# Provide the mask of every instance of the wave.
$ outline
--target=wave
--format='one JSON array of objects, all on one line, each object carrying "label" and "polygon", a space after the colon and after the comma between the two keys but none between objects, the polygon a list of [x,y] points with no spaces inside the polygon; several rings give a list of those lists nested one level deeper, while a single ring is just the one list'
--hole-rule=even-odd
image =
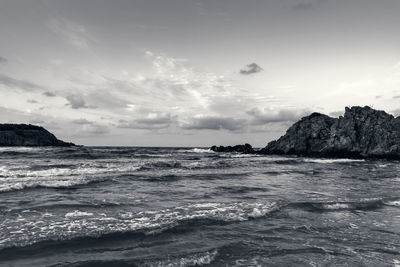
[{"label": "wave", "polygon": [[279,205],[274,202],[255,203],[237,202],[235,203],[206,203],[192,204],[161,210],[135,212],[134,210],[117,211],[115,210],[82,209],[65,211],[64,216],[44,216],[44,214],[33,210],[25,213],[17,213],[9,214],[6,216],[17,216],[13,219],[8,217],[8,220],[15,220],[13,224],[4,224],[5,222],[0,223],[0,232],[6,231],[8,234],[0,236],[0,249],[4,249],[10,247],[19,247],[28,246],[36,243],[48,241],[59,242],[79,238],[100,238],[112,234],[126,234],[126,233],[151,235],[160,234],[171,229],[187,228],[189,226],[196,227],[194,226],[209,224],[223,224],[250,220],[263,217],[279,209]]},{"label": "wave", "polygon": [[379,209],[386,205],[391,206],[395,206],[400,205],[400,200],[386,200],[378,198],[376,199],[364,199],[356,201],[348,201],[326,202],[302,202],[292,203],[287,206],[297,208],[303,209],[309,211],[321,212],[347,210],[353,211],[360,210],[374,210]]},{"label": "wave", "polygon": [[176,161],[157,161],[153,162],[150,162],[146,163],[138,168],[137,170],[139,171],[157,169],[164,169],[177,168],[181,168],[182,166],[182,164],[180,162]]},{"label": "wave", "polygon": [[396,200],[392,200],[384,201],[383,203],[388,206],[391,206],[400,207],[400,200],[398,199]]},{"label": "wave", "polygon": [[231,161],[219,160],[215,161],[198,161],[192,162],[184,166],[187,169],[227,169],[236,166],[240,165],[239,164]]},{"label": "wave", "polygon": [[200,148],[194,148],[192,149],[179,150],[179,152],[188,153],[216,153],[210,149]]},{"label": "wave", "polygon": [[196,253],[191,255],[182,255],[170,257],[168,259],[146,262],[145,263],[139,265],[143,266],[162,266],[175,267],[198,266],[208,265],[213,262],[218,254],[218,249],[214,249],[210,251]]},{"label": "wave", "polygon": [[112,178],[103,177],[101,178],[96,178],[74,177],[67,177],[55,179],[42,179],[34,177],[22,180],[20,179],[17,180],[13,178],[1,178],[2,183],[0,183],[0,193],[12,192],[15,191],[31,189],[49,188],[54,189],[70,189],[75,188],[78,186],[82,186],[97,183],[107,182],[112,180]]},{"label": "wave", "polygon": [[220,186],[222,187],[217,187],[218,190],[225,191],[231,193],[239,194],[251,192],[266,192],[270,190],[268,188],[258,187],[240,186]]},{"label": "wave", "polygon": [[76,164],[65,164],[59,163],[61,164],[50,164],[46,165],[42,164],[33,165],[28,168],[28,170],[33,171],[38,171],[56,169],[72,169],[80,166]]},{"label": "wave", "polygon": [[341,159],[310,159],[306,158],[302,160],[305,162],[314,163],[326,164],[339,163],[343,163],[360,162],[365,162],[365,160],[363,159],[345,159],[347,158]]}]

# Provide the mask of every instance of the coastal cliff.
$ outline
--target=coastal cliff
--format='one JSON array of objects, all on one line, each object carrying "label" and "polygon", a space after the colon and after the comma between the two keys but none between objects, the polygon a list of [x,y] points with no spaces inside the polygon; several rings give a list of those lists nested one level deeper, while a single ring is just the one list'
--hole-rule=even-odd
[{"label": "coastal cliff", "polygon": [[350,158],[377,158],[400,159],[400,117],[395,117],[383,111],[376,110],[367,106],[363,107],[356,106],[349,108],[346,107],[344,115],[338,118],[334,118],[318,113],[314,113],[301,119],[290,127],[285,134],[277,140],[271,142],[264,148],[254,153],[269,154],[293,155],[319,157]]},{"label": "coastal cliff", "polygon": [[74,146],[74,144],[65,142],[58,139],[52,134],[42,127],[38,126],[23,124],[0,124],[0,146]]}]

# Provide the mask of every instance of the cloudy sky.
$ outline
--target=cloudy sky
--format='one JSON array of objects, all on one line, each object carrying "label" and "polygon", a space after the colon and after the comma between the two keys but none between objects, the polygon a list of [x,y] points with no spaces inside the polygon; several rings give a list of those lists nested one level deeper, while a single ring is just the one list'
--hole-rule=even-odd
[{"label": "cloudy sky", "polygon": [[343,112],[345,106],[368,105],[398,115],[400,108],[400,0],[132,0],[0,0],[0,122],[41,124],[62,139],[88,145],[187,146],[209,146],[215,144],[235,144],[248,142],[256,146],[263,146],[269,141],[283,134],[288,126],[301,117],[315,111],[338,116]]}]

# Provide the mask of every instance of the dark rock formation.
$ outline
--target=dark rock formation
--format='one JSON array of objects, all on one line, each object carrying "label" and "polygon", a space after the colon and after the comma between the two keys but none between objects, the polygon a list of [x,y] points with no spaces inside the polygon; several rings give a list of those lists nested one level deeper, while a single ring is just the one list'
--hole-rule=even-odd
[{"label": "dark rock formation", "polygon": [[341,157],[352,158],[375,158],[400,159],[400,117],[395,117],[383,111],[375,110],[367,106],[363,107],[354,106],[356,107],[346,108],[344,116],[335,119],[317,112],[303,118],[294,124],[287,130],[286,134],[275,141],[270,142],[265,148],[257,151],[242,149],[243,146],[225,147],[212,147],[211,150],[219,152],[233,152],[271,154],[293,155],[319,157],[332,157],[337,158]]},{"label": "dark rock formation", "polygon": [[229,146],[222,146],[216,147],[218,146],[212,146],[211,149],[212,151],[219,152],[237,152],[249,154],[254,153],[254,151],[251,145],[247,144],[243,145]]},{"label": "dark rock formation", "polygon": [[337,118],[332,118],[323,114],[314,113],[309,116],[303,118],[288,129],[285,135],[275,141],[270,142],[260,153],[269,154],[304,155],[305,156],[365,158],[393,158],[400,159],[400,117],[396,118],[386,112],[375,110],[367,106],[361,107],[346,108],[344,116]]},{"label": "dark rock formation", "polygon": [[65,142],[59,140],[52,134],[42,127],[38,126],[23,124],[0,124],[0,146],[74,146],[74,144]]}]

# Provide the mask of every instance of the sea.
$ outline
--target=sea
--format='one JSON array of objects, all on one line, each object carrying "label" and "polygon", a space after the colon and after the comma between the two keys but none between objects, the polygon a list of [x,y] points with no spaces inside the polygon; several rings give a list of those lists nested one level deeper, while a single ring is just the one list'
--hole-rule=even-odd
[{"label": "sea", "polygon": [[215,153],[206,148],[108,147],[50,147],[46,148],[0,147],[0,266],[391,266],[400,266],[400,165],[398,161],[307,158],[299,157],[248,155],[233,153]]}]

